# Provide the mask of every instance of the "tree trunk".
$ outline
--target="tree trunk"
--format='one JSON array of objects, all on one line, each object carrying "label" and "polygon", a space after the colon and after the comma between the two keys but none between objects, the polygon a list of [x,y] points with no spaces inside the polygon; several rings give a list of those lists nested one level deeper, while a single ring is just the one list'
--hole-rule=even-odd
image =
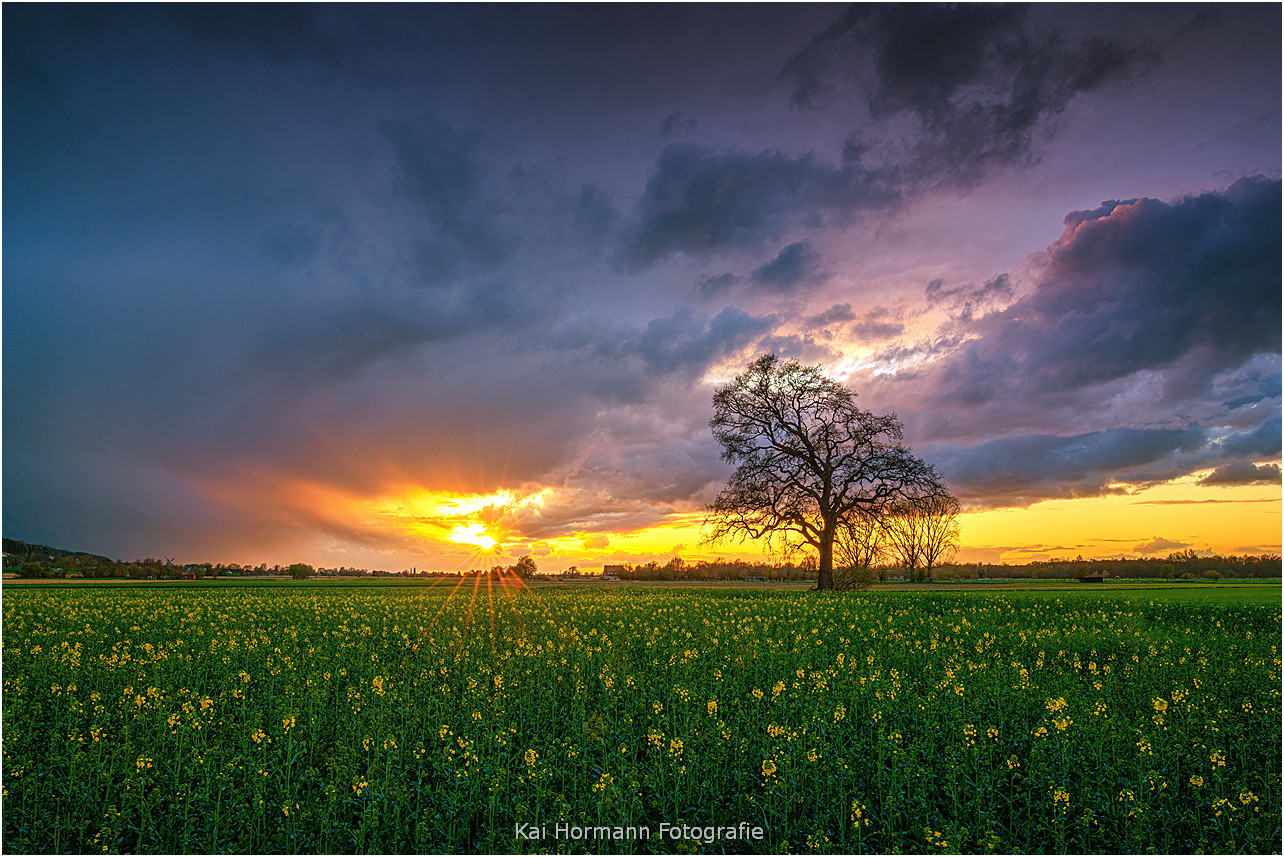
[{"label": "tree trunk", "polygon": [[833,547],[836,526],[827,525],[822,533],[819,549],[817,586],[817,590],[830,590],[834,589],[833,578]]}]

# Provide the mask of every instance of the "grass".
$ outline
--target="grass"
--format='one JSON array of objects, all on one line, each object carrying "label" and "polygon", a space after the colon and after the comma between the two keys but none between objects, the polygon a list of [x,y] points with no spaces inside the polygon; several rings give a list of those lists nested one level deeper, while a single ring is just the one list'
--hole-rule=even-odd
[{"label": "grass", "polygon": [[[49,585],[4,588],[3,851],[383,853],[485,851],[1188,852],[1278,853],[1280,847],[1280,584],[1128,584],[935,591],[907,587],[847,595],[740,587],[524,586],[444,579],[431,586],[403,581]],[[660,825],[724,825],[761,826],[763,840],[658,839]],[[646,829],[652,838],[585,841],[556,836],[557,824]],[[546,839],[524,839],[517,830],[547,830]]]}]

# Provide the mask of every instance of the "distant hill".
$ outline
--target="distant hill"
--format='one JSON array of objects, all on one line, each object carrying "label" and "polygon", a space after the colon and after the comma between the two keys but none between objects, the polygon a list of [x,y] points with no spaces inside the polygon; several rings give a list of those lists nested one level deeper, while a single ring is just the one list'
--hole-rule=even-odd
[{"label": "distant hill", "polygon": [[82,556],[89,557],[107,562],[112,562],[111,558],[86,552],[56,548],[45,545],[28,543],[23,541],[4,537],[3,542],[3,552],[7,555],[25,560],[31,559],[38,560],[54,560],[67,556]]}]

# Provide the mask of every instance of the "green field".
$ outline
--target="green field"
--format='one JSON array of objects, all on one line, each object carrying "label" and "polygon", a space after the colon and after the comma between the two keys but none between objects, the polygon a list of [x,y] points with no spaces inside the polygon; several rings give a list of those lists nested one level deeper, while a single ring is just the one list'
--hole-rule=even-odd
[{"label": "green field", "polygon": [[1280,584],[878,590],[856,595],[742,588],[609,586],[519,587],[471,581],[421,584],[6,585],[3,591],[3,852],[737,852],[1279,852],[1281,845]]}]

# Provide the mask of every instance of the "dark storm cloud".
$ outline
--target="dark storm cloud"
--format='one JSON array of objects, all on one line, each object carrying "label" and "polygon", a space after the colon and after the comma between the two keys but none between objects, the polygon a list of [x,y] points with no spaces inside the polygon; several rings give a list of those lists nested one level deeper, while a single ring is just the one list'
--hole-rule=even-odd
[{"label": "dark storm cloud", "polygon": [[[403,123],[385,125],[400,172],[398,187],[422,217],[425,226],[420,253],[426,271],[432,279],[455,276],[461,265],[467,264],[483,269],[493,269],[511,256],[518,236],[500,226],[504,205],[499,199],[488,195],[476,136],[437,122],[426,122],[417,128]],[[601,200],[591,194],[586,202],[583,192],[579,200],[591,207],[601,208]]]},{"label": "dark storm cloud", "polygon": [[1199,482],[1203,485],[1237,485],[1260,484],[1279,484],[1281,480],[1281,468],[1273,464],[1258,466],[1247,460],[1240,460],[1219,467],[1212,473]]},{"label": "dark storm cloud", "polygon": [[1188,429],[1117,429],[1065,437],[1050,434],[1016,436],[990,441],[971,448],[926,445],[922,448],[928,460],[938,466],[961,499],[984,505],[1020,505],[1056,497],[1084,497],[1117,492],[1110,484],[1125,481],[1162,481],[1184,472],[1183,453],[1195,454],[1206,445],[1207,433],[1194,426]]},{"label": "dark storm cloud", "polygon": [[[689,382],[700,377],[716,362],[741,350],[775,327],[778,321],[774,316],[755,316],[735,306],[728,306],[711,318],[684,307],[667,316],[653,319],[643,327],[628,329],[606,327],[578,335],[586,339],[591,354],[614,361],[617,370],[631,361],[636,361],[650,377],[676,376]],[[571,337],[567,341],[574,345],[577,338]]]},{"label": "dark storm cloud", "polygon": [[916,121],[917,137],[897,160],[906,180],[972,184],[992,169],[1025,163],[1037,156],[1039,136],[1077,95],[1137,76],[1159,62],[1155,45],[1112,36],[1091,36],[1075,41],[1062,29],[1032,25],[1024,6],[976,4],[857,4],[787,63],[780,78],[791,86],[793,103],[804,108],[818,105],[851,79],[861,81],[867,107],[875,120],[904,115]]},{"label": "dark storm cloud", "polygon": [[[1222,440],[1220,446],[1226,456],[1249,456],[1261,459],[1280,456],[1281,447],[1281,435],[1282,423],[1278,400],[1273,408],[1264,408],[1259,417],[1261,423],[1249,426],[1246,430],[1234,433]],[[1276,398],[1280,393],[1277,388]]]},{"label": "dark storm cloud", "polygon": [[1005,310],[982,318],[971,330],[978,338],[960,350],[940,375],[934,392],[939,401],[977,406],[998,397],[1035,395],[1083,388],[1146,370],[1160,370],[1188,358],[1185,377],[1168,379],[1171,385],[1194,384],[1207,388],[1217,373],[1233,369],[1257,353],[1280,353],[1281,260],[1280,182],[1258,177],[1240,180],[1224,192],[1211,192],[1168,203],[1147,199],[1087,214],[1078,211],[1067,217],[1067,231],[1047,252],[1036,289]]},{"label": "dark storm cloud", "polygon": [[652,320],[640,333],[623,344],[624,352],[640,358],[649,371],[659,374],[678,373],[693,380],[701,376],[712,363],[742,348],[754,339],[774,327],[776,320],[772,317],[756,317],[735,307],[727,307],[716,316],[706,321],[691,310],[682,309],[665,318]]},{"label": "dark storm cloud", "polygon": [[618,254],[618,261],[629,270],[641,270],[679,251],[698,258],[723,250],[756,246],[801,226],[817,227],[827,223],[848,223],[855,215],[892,205],[899,194],[881,175],[852,160],[836,165],[824,162],[811,152],[795,156],[771,150],[755,153],[716,149],[694,144],[673,144],[660,154],[637,207],[636,221]]},{"label": "dark storm cloud", "polygon": [[[1281,291],[1280,182],[1257,177],[1242,180],[1227,188],[1166,203],[1151,199],[1107,203],[1097,210],[1067,215],[1065,234],[1038,258],[1035,288],[1006,308],[975,319],[957,319],[946,327],[958,340],[919,374],[905,377],[913,391],[910,422],[927,435],[970,432],[971,425],[1005,423],[1012,435],[967,448],[960,442],[933,447],[944,472],[962,496],[990,505],[1109,492],[1111,483],[1150,484],[1245,458],[1270,459],[1280,455],[1279,374]],[[1090,425],[1096,420],[1120,427],[1063,437],[1046,432],[1065,424]],[[968,297],[970,288],[950,290],[935,282],[928,287],[928,301]],[[1010,286],[999,278],[982,288],[1007,297]],[[914,358],[914,354],[889,351],[881,357],[889,363]],[[1233,463],[1224,478],[1246,475],[1242,464]]]},{"label": "dark storm cloud", "polygon": [[761,289],[773,292],[786,293],[820,284],[829,276],[820,268],[821,257],[807,241],[799,241],[790,244],[780,250],[776,257],[753,271],[750,278],[752,283]]},{"label": "dark storm cloud", "polygon": [[705,278],[694,287],[693,292],[697,297],[704,299],[713,299],[723,294],[741,282],[741,278],[734,274],[728,272]]}]

